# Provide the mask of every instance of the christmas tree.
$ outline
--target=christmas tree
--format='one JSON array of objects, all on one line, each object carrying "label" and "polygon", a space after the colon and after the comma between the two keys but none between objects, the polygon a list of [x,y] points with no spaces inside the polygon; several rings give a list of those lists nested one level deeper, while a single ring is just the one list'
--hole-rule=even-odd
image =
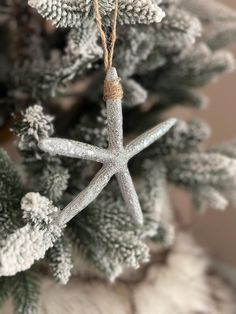
[{"label": "christmas tree", "polygon": [[[207,123],[197,119],[188,121],[169,119],[169,110],[177,105],[195,109],[206,107],[207,100],[198,90],[224,73],[234,70],[235,62],[231,53],[225,47],[236,40],[236,12],[213,0],[118,0],[117,33],[113,63],[121,80],[115,87],[116,96],[103,94],[103,83],[105,75],[110,88],[109,74],[104,73],[104,49],[98,28],[95,7],[97,2],[104,36],[109,43],[114,21],[115,1],[103,0],[28,0],[3,0],[0,6],[0,34],[2,44],[0,50],[0,102],[0,140],[8,143],[9,152],[0,148],[0,304],[4,307],[10,299],[11,309],[3,309],[4,313],[30,314],[43,313],[138,313],[142,314],[197,313],[235,313],[236,308],[231,287],[223,282],[218,275],[209,271],[210,266],[205,252],[179,228],[169,200],[169,184],[177,186],[190,194],[196,210],[202,212],[208,209],[226,210],[229,202],[235,202],[236,178],[236,141],[208,149],[204,143],[211,134]],[[120,106],[113,106],[118,96]],[[119,139],[123,143],[118,151]]]}]

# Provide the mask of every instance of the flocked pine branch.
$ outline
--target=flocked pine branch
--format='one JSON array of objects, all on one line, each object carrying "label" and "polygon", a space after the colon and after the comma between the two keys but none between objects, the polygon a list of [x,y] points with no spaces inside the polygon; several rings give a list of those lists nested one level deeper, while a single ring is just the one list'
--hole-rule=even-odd
[{"label": "flocked pine branch", "polygon": [[86,115],[79,120],[74,127],[70,129],[70,137],[74,140],[78,140],[92,145],[96,145],[102,148],[107,148],[108,142],[107,137],[108,139],[107,130],[107,116],[104,104],[97,105],[98,109],[95,113],[88,115]]},{"label": "flocked pine branch", "polygon": [[165,54],[173,54],[178,55],[180,51],[185,54],[193,45],[200,36],[202,32],[202,27],[200,22],[195,16],[184,10],[176,8],[175,10],[167,10],[166,17],[163,22],[154,26],[157,33],[155,37],[156,44],[158,49]]},{"label": "flocked pine branch", "polygon": [[[236,142],[235,140],[231,140],[231,141],[219,145],[210,150],[210,152],[217,153],[218,153],[231,159],[234,160],[236,159]],[[236,204],[235,187],[235,185],[230,185],[232,186],[227,185],[226,187],[222,187],[222,189],[226,198],[234,204]]]},{"label": "flocked pine branch", "polygon": [[48,162],[44,167],[40,177],[36,175],[34,179],[32,179],[32,183],[35,188],[35,190],[39,191],[41,194],[46,196],[51,200],[55,202],[56,202],[60,201],[62,197],[65,190],[67,189],[68,185],[68,181],[70,177],[68,170],[68,169],[61,165],[61,163],[53,162]]},{"label": "flocked pine branch", "polygon": [[38,314],[39,288],[38,276],[32,271],[27,271],[25,272],[19,272],[16,276],[12,277],[1,277],[0,282],[0,302],[1,306],[9,297],[12,300],[14,308],[14,314]]},{"label": "flocked pine branch", "polygon": [[231,71],[234,69],[235,65],[234,59],[231,53],[224,51],[218,50],[220,51],[213,52],[204,44],[200,44],[195,47],[194,46],[190,54],[184,58],[179,60],[178,63],[174,64],[163,76],[163,80],[162,84],[168,83],[174,86],[177,81],[179,85],[190,86],[188,87],[202,86],[209,82],[221,73],[227,71]]},{"label": "flocked pine branch", "polygon": [[[187,12],[176,9],[167,11],[167,15],[161,24],[152,24],[146,27],[137,25],[133,28],[121,29],[120,38],[122,41],[122,48],[117,47],[116,62],[119,66],[119,72],[124,76],[130,75],[137,71],[144,73],[162,65],[165,60],[164,55],[169,58],[171,54],[184,53],[193,45],[196,39],[200,35],[201,27],[199,21]],[[20,79],[20,83],[23,89],[30,88],[35,95],[41,98],[46,96],[49,92],[53,94],[57,93],[57,86],[68,81],[80,73],[83,73],[87,66],[91,66],[91,63],[101,57],[101,51],[100,47],[95,49],[97,32],[93,21],[87,21],[78,29],[72,29],[73,36],[69,35],[68,40],[68,45],[63,58],[59,57],[52,58],[50,62],[45,62],[40,59],[35,61],[33,65],[27,64],[24,71],[19,73]],[[27,76],[23,74],[29,71],[30,66],[31,77],[26,81],[21,80]],[[128,40],[124,41],[123,33],[125,32]],[[92,49],[88,46],[92,44]]]},{"label": "flocked pine branch", "polygon": [[53,215],[58,212],[58,208],[54,207],[48,199],[36,193],[28,193],[22,200],[23,217],[27,223],[22,227],[18,229],[13,233],[7,236],[6,239],[1,239],[0,248],[0,275],[5,276],[14,275],[19,272],[30,268],[35,261],[44,257],[46,251],[61,237],[62,231],[54,222]]},{"label": "flocked pine branch", "polygon": [[[29,4],[33,7],[44,17],[51,20],[55,25],[62,27],[78,27],[82,25],[85,20],[93,17],[93,1],[84,0],[80,1],[73,0],[69,2],[65,0],[52,0],[48,1],[44,0],[29,0]],[[164,16],[164,13],[158,5],[159,1],[153,0],[119,0],[119,9],[118,20],[120,24],[149,23],[160,22]],[[103,0],[98,3],[100,4],[99,8],[104,21],[110,22],[115,3],[114,1]]]},{"label": "flocked pine branch", "polygon": [[[93,64],[102,57],[102,48],[97,44],[98,34],[94,21],[87,20],[78,28],[73,28],[69,33],[67,39],[67,44],[63,53],[56,51],[52,52],[49,61],[42,58],[38,58],[33,61],[33,63],[25,63],[23,67],[18,72],[16,84],[26,91],[31,91],[32,94],[39,99],[44,99],[47,97],[57,95],[60,91],[63,92],[63,88],[68,82],[84,73],[93,67]],[[25,74],[30,72],[30,75]]]},{"label": "flocked pine branch", "polygon": [[[124,30],[122,27],[120,36],[122,43],[121,47],[117,47],[116,61],[120,72],[123,76],[129,76],[136,72],[144,73],[162,66],[166,63],[166,58],[170,58],[172,54],[176,58],[177,55],[185,54],[194,44],[196,40],[201,34],[201,25],[197,18],[182,10],[177,9],[166,11],[166,16],[160,24],[154,24],[149,26],[137,25],[135,27],[131,26],[126,26]],[[127,40],[121,35],[125,31]]]},{"label": "flocked pine branch", "polygon": [[[128,215],[126,207],[122,199],[119,194],[115,193],[114,188],[110,190],[106,189],[98,199],[84,212],[79,215],[72,225],[72,229],[78,240],[79,238],[79,249],[86,260],[96,266],[99,271],[107,276],[112,280],[120,274],[126,267],[137,267],[142,263],[148,260],[149,256],[149,251],[147,246],[144,241],[146,237],[158,237],[160,221],[160,213],[165,201],[165,171],[161,164],[157,167],[151,162],[145,165],[142,179],[138,188],[142,207],[144,215],[144,226],[137,229],[132,218]],[[164,242],[169,237],[162,237]]]},{"label": "flocked pine branch", "polygon": [[142,157],[147,158],[156,158],[160,159],[168,157],[175,156],[174,157],[182,153],[195,152],[199,152],[199,147],[205,140],[209,138],[210,130],[207,124],[200,120],[195,119],[187,122],[182,120],[179,120],[169,133],[164,136],[160,141],[159,145],[153,145],[148,149],[144,153]]},{"label": "flocked pine branch", "polygon": [[53,134],[54,128],[52,122],[54,117],[43,113],[43,107],[39,105],[34,105],[22,113],[22,120],[14,126],[14,130],[18,138],[18,147],[23,157],[23,161],[30,177],[31,185],[33,189],[48,197],[54,201],[59,201],[67,187],[69,178],[68,170],[62,165],[61,160],[57,157],[52,157],[44,153],[37,147],[40,140]]},{"label": "flocked pine branch", "polygon": [[2,149],[0,149],[0,214],[1,212],[0,219],[0,237],[4,238],[10,233],[14,232],[22,223],[20,208],[20,201],[23,194],[23,188],[21,184],[19,176],[12,161],[10,159],[6,152]]},{"label": "flocked pine branch", "polygon": [[[204,99],[191,92],[189,88],[204,84],[218,76],[223,72],[230,70],[234,65],[231,54],[216,50],[213,54],[204,41],[204,37],[199,40],[202,30],[201,23],[194,13],[183,9],[181,4],[166,1],[160,4],[167,15],[161,23],[155,23],[148,25],[123,26],[118,29],[118,35],[119,41],[116,47],[115,62],[118,67],[121,76],[127,78],[135,74],[140,74],[138,82],[143,90],[150,90],[162,95],[162,99],[167,95],[172,95],[180,98],[179,103],[187,104],[192,103],[198,106],[204,104]],[[101,48],[96,44],[97,32],[93,21],[86,19],[79,29],[73,28],[68,38],[68,45],[64,52],[64,56],[52,57],[50,61],[36,60],[33,65],[29,63],[24,70],[19,73],[20,80],[16,83],[35,96],[45,99],[50,95],[54,95],[64,91],[63,84],[68,83],[71,79],[75,79],[86,73],[87,69],[94,66],[101,57]],[[229,37],[226,32],[222,37],[229,42]],[[225,24],[220,24],[218,28],[223,29]],[[129,95],[128,84],[126,91]],[[196,40],[200,41],[196,47]],[[26,74],[30,72],[31,78]],[[194,64],[197,69],[192,69]],[[132,84],[130,94],[134,86]],[[137,92],[141,91],[137,86]],[[28,77],[28,81],[24,80]]]},{"label": "flocked pine branch", "polygon": [[[100,104],[94,114],[85,115],[78,120],[75,124],[69,131],[69,137],[74,140],[78,140],[92,145],[96,145],[103,148],[107,148],[107,121],[105,109],[104,104]],[[92,165],[88,160],[76,159],[71,159],[67,158],[63,161],[67,169],[68,168],[70,174],[72,174],[68,183],[68,189],[67,191],[71,196],[80,191],[85,187],[91,178],[97,170],[96,164]],[[80,178],[78,183],[78,177]]]},{"label": "flocked pine branch", "polygon": [[235,175],[236,157],[234,141],[225,144],[204,152],[201,144],[209,137],[209,127],[199,120],[194,120],[187,123],[183,121],[179,121],[173,128],[161,141],[160,145],[154,145],[147,150],[139,159],[144,160],[147,158],[162,160],[166,168],[167,176],[169,181],[189,191],[192,195],[193,201],[197,209],[204,210],[208,208],[225,209],[231,200],[235,201],[234,192],[236,185]]},{"label": "flocked pine branch", "polygon": [[72,247],[72,243],[69,238],[65,235],[64,236],[54,243],[53,247],[48,250],[46,254],[46,259],[48,262],[52,272],[52,274],[56,281],[57,281],[63,284],[66,284],[70,278],[73,266]]},{"label": "flocked pine branch", "polygon": [[[52,134],[54,131],[52,123],[52,117],[43,113],[43,109],[42,106],[36,105],[35,106],[29,107],[23,114],[22,122],[15,126],[15,130],[19,138],[18,145],[19,148],[25,158],[24,161],[31,176],[33,174],[31,184],[35,190],[40,192],[54,202],[59,202],[68,185],[69,175],[68,170],[63,166],[58,158],[45,155],[37,149],[39,140]],[[70,278],[72,264],[71,257],[71,244],[64,235],[54,244],[54,238],[50,239],[50,233],[48,241],[49,240],[51,248],[49,249],[47,257],[53,273],[56,279],[64,283]],[[35,202],[45,202],[47,198],[43,198],[36,194],[28,194],[28,197],[32,196],[32,202],[29,202],[28,207],[29,211],[24,213],[24,217],[27,222],[31,224],[33,223],[33,230],[32,226],[26,225],[25,230],[31,229],[29,232],[34,234],[36,243],[34,245],[42,245],[39,241],[43,241],[43,237],[47,235],[48,230],[43,226],[45,233],[41,235],[39,231],[37,239],[37,230],[35,230],[35,222],[28,218],[27,213],[29,214],[34,210]],[[47,244],[42,250],[41,257],[43,257],[47,248]],[[29,264],[32,264],[36,258],[32,253],[32,258]],[[24,200],[28,200],[26,196],[22,201],[24,205]],[[49,206],[49,201],[46,205]]]},{"label": "flocked pine branch", "polygon": [[148,96],[148,92],[139,84],[134,80],[132,79],[126,79],[121,83],[123,83],[124,97],[123,101],[123,105],[126,107],[132,107],[137,106],[144,103],[146,100]]},{"label": "flocked pine branch", "polygon": [[[216,154],[212,153],[209,154],[205,153],[193,153],[188,155],[186,154],[181,154],[170,160],[167,160],[168,174],[169,178],[171,181],[184,186],[207,185],[211,185],[217,188],[224,186],[226,184],[231,185],[235,183],[235,178],[234,174],[236,170],[236,160],[227,157],[220,154]],[[178,163],[178,167],[175,167],[171,162]]]},{"label": "flocked pine branch", "polygon": [[11,281],[12,282],[11,293],[12,298],[15,310],[15,314],[37,314],[38,312],[39,290],[40,290],[37,276],[34,272],[30,271],[25,271],[27,272],[22,272],[17,274]]},{"label": "flocked pine branch", "polygon": [[[18,233],[18,231],[24,224],[20,207],[21,199],[23,195],[23,188],[18,174],[13,164],[5,152],[1,149],[0,154],[0,174],[1,179],[0,183],[1,187],[0,199],[1,225],[0,231],[1,235],[0,255],[1,255],[3,247],[10,237],[14,237],[15,232]],[[4,303],[10,296],[12,298],[15,308],[15,314],[32,313],[37,313],[37,309],[38,289],[36,280],[28,273],[21,273],[12,277],[1,277],[0,282],[0,304]],[[16,265],[20,262],[17,258]],[[10,245],[10,250],[13,250]]]},{"label": "flocked pine branch", "polygon": [[[193,200],[196,206],[201,210],[208,208],[224,209],[227,206],[232,194],[232,190],[235,190],[236,186],[235,174],[236,168],[236,159],[233,159],[218,153],[193,153],[189,154],[181,154],[173,158],[167,159],[166,168],[167,166],[168,179],[172,182],[185,188],[191,192],[193,196]],[[177,163],[178,165],[178,169],[173,165]]]},{"label": "flocked pine branch", "polygon": [[200,93],[194,90],[192,90],[183,86],[179,86],[175,85],[176,86],[165,86],[161,87],[159,91],[158,90],[159,98],[156,104],[155,105],[156,109],[160,112],[168,109],[173,107],[177,105],[180,105],[188,107],[199,108],[201,109],[206,107],[208,103],[208,98]]},{"label": "flocked pine branch", "polygon": [[39,140],[46,137],[50,136],[54,131],[53,124],[52,125],[53,118],[52,116],[44,114],[42,106],[37,105],[28,108],[23,114],[21,121],[15,127],[16,134],[17,134],[19,139],[18,143],[18,147],[22,153],[26,153],[31,150],[35,152],[35,159],[37,159],[37,146]]},{"label": "flocked pine branch", "polygon": [[158,230],[161,220],[162,211],[165,206],[166,198],[166,173],[164,165],[160,161],[160,163],[155,164],[150,160],[147,159],[142,166],[141,179],[138,186],[138,190],[140,198],[142,209],[144,214],[145,222],[144,226],[142,230],[142,238],[150,237],[151,238],[157,234]]},{"label": "flocked pine branch", "polygon": [[11,284],[12,286],[11,280],[7,280],[9,279],[5,277],[1,277],[0,280],[0,307],[4,306],[3,305],[10,296]]},{"label": "flocked pine branch", "polygon": [[88,262],[94,264],[97,269],[108,277],[113,280],[127,267],[132,267],[137,268],[140,264],[149,260],[149,252],[148,248],[142,240],[139,233],[133,225],[133,220],[127,213],[126,208],[120,196],[116,197],[107,193],[99,197],[99,199],[91,209],[87,209],[83,215],[76,221],[75,226],[78,230],[77,236],[80,240],[79,249]]},{"label": "flocked pine branch", "polygon": [[221,193],[218,190],[211,186],[205,185],[201,186],[197,186],[193,188],[192,195],[193,203],[198,210],[202,212],[209,208],[221,210],[223,210],[228,206],[229,202],[227,198]]},{"label": "flocked pine branch", "polygon": [[235,22],[230,22],[224,23],[222,26],[221,24],[217,25],[210,31],[205,35],[205,40],[210,48],[213,50],[222,49],[220,48],[224,47],[234,41],[235,41],[236,37],[236,19]]}]

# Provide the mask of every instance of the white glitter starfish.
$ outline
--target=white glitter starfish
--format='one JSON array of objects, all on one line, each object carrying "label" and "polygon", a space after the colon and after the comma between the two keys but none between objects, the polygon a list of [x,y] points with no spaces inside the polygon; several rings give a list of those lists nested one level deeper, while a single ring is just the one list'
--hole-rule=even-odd
[{"label": "white glitter starfish", "polygon": [[[175,123],[177,119],[170,119],[158,125],[141,135],[124,147],[123,142],[123,128],[122,105],[122,98],[113,100],[106,100],[108,133],[108,148],[105,149],[84,143],[66,139],[54,138],[48,138],[41,141],[39,145],[42,150],[51,154],[84,159],[98,162],[104,164],[86,188],[76,196],[76,198],[63,209],[57,218],[57,222],[60,226],[64,225],[93,201],[100,193],[108,183],[112,176],[115,175],[118,181],[122,195],[129,211],[137,224],[143,224],[143,217],[140,204],[138,198],[127,164],[130,159],[144,149],[153,143],[166,133]],[[113,67],[107,71],[106,80],[111,82],[118,80],[117,70]]]}]

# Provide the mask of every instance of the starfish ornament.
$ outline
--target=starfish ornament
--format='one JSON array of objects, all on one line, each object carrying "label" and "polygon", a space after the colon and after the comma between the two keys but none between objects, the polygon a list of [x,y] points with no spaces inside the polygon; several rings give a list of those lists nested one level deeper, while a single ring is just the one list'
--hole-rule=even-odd
[{"label": "starfish ornament", "polygon": [[[136,138],[124,147],[123,142],[123,128],[122,105],[122,96],[117,99],[106,99],[108,136],[108,142],[109,144],[107,149],[100,148],[89,144],[66,139],[56,138],[48,138],[44,139],[39,143],[39,147],[44,151],[54,155],[58,155],[95,161],[104,164],[86,188],[75,197],[60,213],[56,219],[59,226],[63,226],[93,201],[105,187],[114,174],[118,181],[120,189],[127,207],[137,224],[143,224],[143,217],[141,207],[138,198],[127,164],[130,159],[153,143],[161,137],[176,123],[176,119],[172,118],[158,125]],[[106,82],[113,83],[119,80],[116,69],[113,67],[108,70],[106,77]]]}]

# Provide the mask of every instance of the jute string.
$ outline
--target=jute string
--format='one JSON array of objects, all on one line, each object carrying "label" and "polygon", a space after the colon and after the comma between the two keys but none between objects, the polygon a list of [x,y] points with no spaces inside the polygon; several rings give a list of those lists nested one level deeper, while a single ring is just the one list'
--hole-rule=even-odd
[{"label": "jute string", "polygon": [[[99,33],[101,38],[104,55],[104,65],[106,73],[111,67],[112,69],[113,62],[114,50],[117,36],[116,32],[117,26],[118,6],[119,0],[115,0],[115,6],[112,24],[110,36],[110,45],[108,42],[106,34],[103,28],[101,17],[100,13],[98,0],[93,0],[93,5],[95,14],[95,18]],[[105,80],[104,83],[104,100],[113,100],[122,99],[123,95],[123,89],[119,79],[113,81],[109,81]]]}]

